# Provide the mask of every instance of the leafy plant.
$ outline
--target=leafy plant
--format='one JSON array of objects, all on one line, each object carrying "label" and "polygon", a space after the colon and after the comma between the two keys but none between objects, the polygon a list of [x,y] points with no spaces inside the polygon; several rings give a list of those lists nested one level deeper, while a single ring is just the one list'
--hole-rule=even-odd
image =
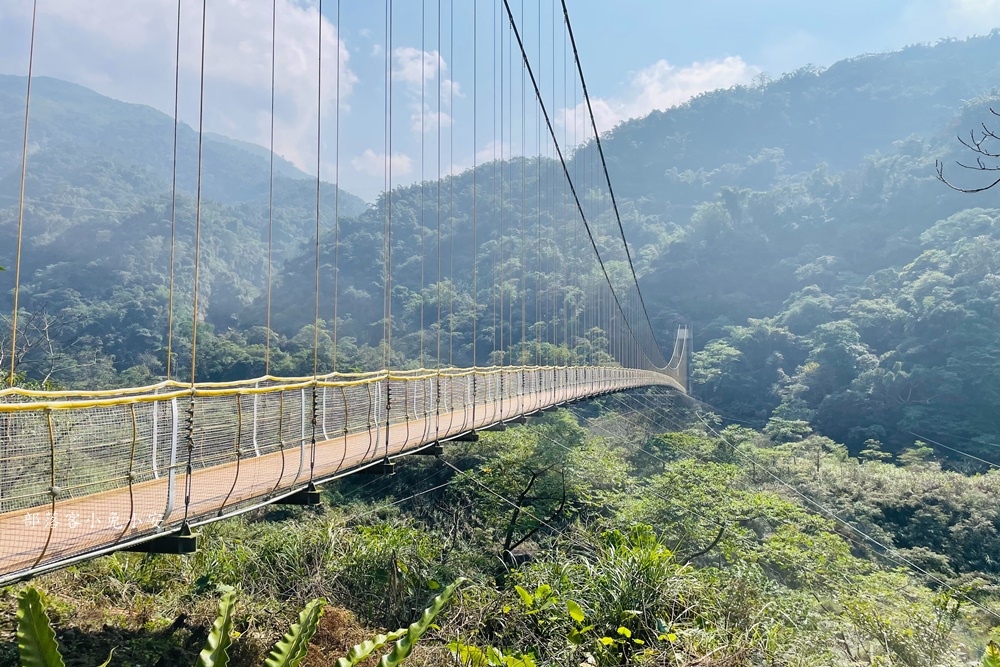
[{"label": "leafy plant", "polygon": [[524,654],[520,656],[506,655],[499,649],[491,646],[481,649],[475,646],[456,641],[448,644],[449,648],[463,667],[536,667],[535,658],[530,654]]},{"label": "leafy plant", "polygon": [[354,667],[390,642],[395,641],[396,643],[392,651],[382,656],[379,662],[379,667],[395,667],[403,662],[410,654],[417,641],[431,627],[434,620],[453,596],[458,587],[467,580],[463,578],[459,578],[441,592],[423,612],[420,618],[409,626],[386,634],[381,634],[372,639],[356,645],[348,652],[347,656],[338,659],[335,667]]},{"label": "leafy plant", "polygon": [[379,663],[379,667],[395,667],[403,662],[411,653],[415,644],[419,639],[431,626],[435,618],[443,609],[459,586],[465,582],[466,578],[460,578],[444,589],[432,602],[431,606],[425,609],[420,618],[408,627],[405,634],[397,640],[392,651],[382,657]]},{"label": "leafy plant", "polygon": [[276,645],[265,662],[265,667],[298,667],[306,655],[309,643],[316,631],[326,603],[324,599],[314,599],[300,613],[298,622],[293,624],[285,635]]},{"label": "leafy plant", "polygon": [[377,651],[390,642],[395,641],[405,635],[407,630],[403,628],[387,634],[379,634],[373,639],[362,642],[356,645],[348,652],[347,656],[339,658],[336,663],[336,667],[351,667],[360,663]]},{"label": "leafy plant", "polygon": [[[21,667],[65,667],[51,623],[37,589],[27,588],[18,596],[17,627],[16,635]],[[299,619],[276,645],[265,662],[265,667],[298,667],[306,655],[309,641],[315,633],[325,605],[325,600],[315,599],[308,604],[299,615]],[[221,598],[219,615],[214,622],[204,647],[198,657],[195,667],[226,667],[229,663],[228,649],[232,645],[235,602],[235,592],[229,591]],[[372,650],[393,639],[403,636],[407,631],[401,630],[388,636]],[[109,654],[109,658],[98,667],[107,667],[113,656]],[[448,598],[459,581],[446,591]],[[338,660],[337,667],[342,667],[342,663]]]},{"label": "leafy plant", "polygon": [[994,641],[990,641],[983,656],[982,667],[1000,667],[1000,647]]},{"label": "leafy plant", "polygon": [[[28,588],[21,592],[18,598],[17,625],[16,637],[20,656],[21,667],[64,667],[64,662],[49,619],[37,589]],[[100,667],[106,667],[112,659],[110,655]]]},{"label": "leafy plant", "polygon": [[226,667],[228,663],[228,649],[232,642],[233,613],[235,605],[235,592],[230,591],[225,594],[220,602],[220,610],[219,615],[215,621],[209,634],[205,646],[199,655],[196,663],[196,667]]}]

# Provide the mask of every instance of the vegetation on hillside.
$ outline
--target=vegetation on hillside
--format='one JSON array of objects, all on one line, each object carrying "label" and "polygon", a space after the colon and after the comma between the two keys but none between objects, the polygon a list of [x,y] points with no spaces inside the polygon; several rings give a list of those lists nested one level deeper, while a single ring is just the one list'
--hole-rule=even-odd
[{"label": "vegetation on hillside", "polygon": [[[408,623],[459,573],[471,579],[458,602],[445,609],[407,664],[447,664],[455,653],[467,664],[585,664],[958,666],[980,661],[1000,606],[994,595],[1000,520],[993,508],[1000,475],[962,476],[916,456],[904,466],[851,458],[844,446],[815,435],[768,434],[737,426],[717,431],[712,418],[654,392],[604,398],[574,413],[563,411],[472,443],[450,443],[441,460],[407,459],[396,477],[341,481],[329,491],[325,508],[271,509],[204,528],[202,551],[191,557],[118,554],[40,578],[64,653],[96,665],[117,645],[112,665],[192,663],[217,612],[220,595],[237,592],[231,665],[258,665],[308,600],[319,595],[330,601],[304,665],[328,664],[355,644]],[[13,614],[18,586],[0,594],[4,614]],[[0,656],[4,666],[15,660],[12,642]],[[844,521],[838,522],[820,508],[832,508]]]}]

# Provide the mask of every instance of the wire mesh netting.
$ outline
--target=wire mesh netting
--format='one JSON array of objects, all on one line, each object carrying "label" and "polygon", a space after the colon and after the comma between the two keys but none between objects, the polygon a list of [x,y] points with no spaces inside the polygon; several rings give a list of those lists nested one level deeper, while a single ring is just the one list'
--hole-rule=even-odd
[{"label": "wire mesh netting", "polygon": [[70,392],[36,392],[13,389],[0,392],[0,583],[175,530],[186,521],[192,525],[235,513],[303,487],[440,440],[562,402],[607,391],[653,384],[680,385],[668,374],[617,368],[506,367],[478,369],[447,369],[283,379],[265,378],[245,382],[186,385],[168,382],[149,388],[85,394]]}]

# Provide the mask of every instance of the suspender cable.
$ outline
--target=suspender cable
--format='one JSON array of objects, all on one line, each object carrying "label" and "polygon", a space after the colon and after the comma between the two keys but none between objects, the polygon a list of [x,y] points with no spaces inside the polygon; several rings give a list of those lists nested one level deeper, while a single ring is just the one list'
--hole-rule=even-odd
[{"label": "suspender cable", "polygon": [[[559,219],[558,210],[556,177],[557,169],[554,157],[550,157],[550,180],[551,222],[553,237],[549,244],[553,259],[553,270],[558,282],[563,282],[563,255],[559,246],[554,240],[565,236],[557,232],[557,224]],[[551,292],[551,311],[553,355],[557,354],[559,346],[559,284]],[[553,1],[552,8],[552,37],[551,41],[552,69],[552,104],[555,109],[557,93],[555,6]],[[559,366],[556,356],[553,356],[553,365]],[[547,137],[547,145],[551,143],[551,138]],[[561,292],[565,297],[565,286]],[[550,154],[554,156],[554,148]]]},{"label": "suspender cable", "polygon": [[318,51],[317,60],[317,114],[316,137],[316,170],[315,209],[314,252],[314,305],[313,370],[314,390],[318,372],[319,315],[320,273],[321,198],[321,156],[322,102],[322,29],[323,24],[322,9],[322,0],[319,0],[318,11],[317,44]]},{"label": "suspender cable", "polygon": [[420,227],[420,262],[419,333],[419,367],[424,369],[424,296],[425,274],[425,228],[424,224],[425,212],[425,114],[425,74],[426,60],[424,56],[426,52],[425,43],[425,16],[426,4],[425,0],[421,0],[421,29],[420,118]]},{"label": "suspender cable", "polygon": [[386,400],[385,431],[386,458],[388,462],[390,440],[391,406],[391,382],[388,374],[392,361],[392,213],[392,124],[391,120],[392,104],[392,82],[391,57],[393,46],[393,0],[387,0],[387,41],[386,56],[387,60],[386,73],[387,80],[386,149],[387,179],[386,206],[387,210],[385,243],[386,247],[385,261],[386,267],[386,354]]},{"label": "suspender cable", "polygon": [[[478,0],[473,0],[473,149],[472,197],[473,201],[472,258],[473,262],[472,269],[472,364],[474,369],[477,365],[477,346],[478,284],[477,280],[478,250],[478,200],[477,196],[478,152],[478,29]],[[475,376],[473,376],[473,390],[475,391]]]},{"label": "suspender cable", "polygon": [[178,146],[180,55],[181,15],[181,0],[177,1],[176,40],[175,53],[174,104],[173,127],[171,205],[169,274],[168,285],[168,322],[165,376],[167,380],[171,379],[172,373],[172,349],[174,304],[176,233],[176,207],[178,162],[177,158]]},{"label": "suspender cable", "polygon": [[198,310],[200,259],[201,211],[204,123],[204,93],[207,5],[207,0],[202,1],[201,50],[199,80],[199,116],[196,202],[193,297],[192,323],[193,327],[192,335],[190,388],[191,392],[188,413],[187,433],[186,437],[188,454],[185,478],[185,494],[184,523],[187,522],[191,501],[193,477],[194,427],[196,364],[198,321]]},{"label": "suspender cable", "polygon": [[320,282],[320,244],[321,222],[321,204],[322,106],[322,58],[323,36],[323,1],[319,0],[317,18],[317,115],[316,138],[316,197],[315,201],[314,296],[313,379],[311,395],[312,399],[310,449],[310,484],[314,477],[316,453],[318,370]]},{"label": "suspender cable", "polygon": [[[500,164],[497,158],[497,111],[499,103],[499,97],[497,91],[499,86],[497,48],[499,27],[500,23],[497,19],[499,11],[499,6],[497,12],[493,13],[492,39],[493,43],[493,86],[492,115],[493,133],[492,146],[493,152],[492,175],[493,196],[491,203],[491,235],[497,228],[496,222],[498,214],[499,175],[498,171]],[[498,351],[497,310],[498,293],[497,284],[498,271],[497,262],[498,242],[491,249],[491,279],[492,283],[491,300],[493,309],[492,326],[492,346],[491,365],[494,365]]]},{"label": "suspender cable", "polygon": [[[535,172],[536,184],[536,235],[535,258],[535,330],[534,334],[535,346],[535,366],[542,366],[541,353],[541,338],[543,330],[540,285],[540,279],[542,271],[541,246],[541,233],[542,219],[541,215],[542,199],[542,155],[540,117],[535,108],[536,150]],[[542,42],[541,37],[541,2],[538,2],[538,46],[539,78],[541,83]]]},{"label": "suspender cable", "polygon": [[[507,127],[508,157],[507,164],[509,197],[508,205],[512,218],[515,210],[514,187],[514,106],[513,101],[514,89],[512,37],[508,29],[507,36],[507,93],[506,97],[507,105]],[[508,325],[507,350],[504,358],[508,365],[514,365],[514,337],[515,331],[513,319],[514,313],[514,304],[518,294],[516,283],[515,286],[511,289],[507,303],[507,321]],[[511,247],[510,259],[514,258],[514,251]],[[511,219],[511,227],[513,232],[515,220]],[[516,277],[512,274],[511,278],[516,281]],[[506,264],[504,269],[506,277]]]},{"label": "suspender cable", "polygon": [[[575,203],[580,215],[596,257],[619,312],[623,312],[621,304],[611,282],[607,268],[601,256],[574,184],[571,179],[562,151],[555,137],[554,129],[528,58],[518,29],[509,5],[509,0],[503,0],[503,4],[510,23],[511,28],[519,46],[523,60],[546,122],[546,126],[553,138],[556,151]],[[626,322],[630,334],[634,335],[630,324]]]},{"label": "suspender cable", "polygon": [[[478,215],[477,178],[478,166],[477,162],[478,140],[478,0],[473,0],[473,142],[472,146],[473,160],[473,184],[472,197],[473,201],[472,240],[472,368],[476,368],[478,363],[477,356],[478,337],[477,333],[478,295],[477,269],[478,261]],[[471,376],[472,388],[472,426],[477,426],[476,413],[478,377],[474,372]]]},{"label": "suspender cable", "polygon": [[[454,294],[455,290],[454,271],[454,120],[449,124],[449,240],[448,244],[449,254],[449,366],[454,367],[453,351],[454,343]],[[450,57],[454,66],[454,0],[449,0],[450,24]],[[454,117],[454,81],[449,81],[449,113]]]},{"label": "suspender cable", "polygon": [[441,296],[442,268],[441,203],[441,164],[442,160],[441,135],[441,100],[442,96],[441,83],[441,52],[442,48],[441,35],[441,0],[437,1],[437,70],[436,74],[437,90],[436,138],[437,144],[437,230],[437,277],[436,290],[437,312],[437,330],[436,334],[437,352],[437,370],[440,371],[442,351],[442,300]]},{"label": "suspender cable", "polygon": [[[522,65],[521,72],[521,154],[521,196],[520,219],[520,271],[521,305],[521,336],[519,346],[519,358],[518,365],[524,366],[526,362],[525,354],[526,334],[526,283],[525,264],[526,260],[525,247],[525,155],[527,151],[526,142],[526,128],[525,87],[524,69]],[[522,0],[521,5],[522,23],[524,20],[524,4]],[[524,373],[521,377],[523,394]]]},{"label": "suspender cable", "polygon": [[[568,299],[573,278],[573,264],[568,229],[569,222],[568,217],[568,195],[567,191],[569,176],[568,171],[564,174],[563,183],[563,195],[562,228],[565,286],[563,296],[563,314],[564,342],[567,352],[567,365],[574,361],[571,356],[573,348],[571,334],[572,329]],[[563,91],[562,108],[568,108],[567,82],[564,46],[563,71]],[[568,122],[563,125],[563,145],[568,144]]]},{"label": "suspender cable", "polygon": [[[499,84],[499,96],[498,101],[500,112],[499,122],[500,138],[499,142],[500,160],[498,166],[500,170],[498,211],[499,219],[499,243],[498,247],[499,259],[498,265],[499,277],[498,289],[499,307],[499,357],[501,369],[505,364],[504,331],[504,302],[505,280],[504,247],[504,187],[505,183],[504,174],[505,165],[504,160],[504,63],[503,27],[498,28],[499,36],[499,71],[500,75]],[[503,376],[501,371],[500,379],[501,385],[501,402],[502,400],[502,386]]]},{"label": "suspender cable", "polygon": [[193,393],[196,374],[196,363],[198,320],[200,262],[201,212],[203,172],[204,106],[204,94],[206,34],[207,0],[202,0],[202,7],[201,48],[199,84],[199,120],[196,201],[193,296],[191,368],[190,381]]},{"label": "suspender cable", "polygon": [[622,241],[633,280],[636,286],[639,302],[650,333],[653,338],[652,342],[663,366],[666,366],[665,358],[657,340],[640,290],[634,265],[626,240],[616,199],[613,190],[602,145],[585,80],[579,55],[567,7],[566,0],[560,0],[562,7],[567,32],[569,36],[573,51],[576,65],[592,126],[601,163]]},{"label": "suspender cable", "polygon": [[266,310],[266,316],[265,369],[265,375],[270,375],[271,329],[273,252],[274,174],[274,166],[275,102],[276,16],[276,0],[272,0],[271,33],[272,40],[271,59],[270,102],[269,175],[268,224],[267,279]]},{"label": "suspender cable", "polygon": [[9,385],[13,386],[15,382],[16,362],[16,348],[22,249],[27,156],[28,152],[28,136],[30,112],[31,88],[33,77],[34,49],[37,12],[37,0],[34,0],[32,8],[28,69],[26,92],[20,185],[17,231],[17,241],[15,257],[15,281],[13,293],[13,306],[12,325]]},{"label": "suspender cable", "polygon": [[339,276],[339,217],[340,185],[339,173],[340,137],[340,92],[341,70],[340,45],[342,32],[341,27],[341,0],[337,0],[337,33],[336,82],[335,157],[335,211],[334,234],[334,290],[333,313],[333,352],[332,369],[335,373],[338,369],[338,324]]}]

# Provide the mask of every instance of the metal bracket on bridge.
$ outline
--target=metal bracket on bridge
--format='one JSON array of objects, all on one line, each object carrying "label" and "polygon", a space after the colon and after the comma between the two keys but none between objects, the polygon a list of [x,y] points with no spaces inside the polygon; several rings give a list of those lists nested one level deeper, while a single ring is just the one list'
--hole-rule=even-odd
[{"label": "metal bracket on bridge", "polygon": [[391,475],[395,474],[395,463],[387,459],[385,459],[380,462],[357,471],[355,474],[382,475]]},{"label": "metal bracket on bridge", "polygon": [[507,428],[506,424],[502,422],[497,422],[487,426],[480,429],[481,431],[492,432],[501,432],[506,430]]},{"label": "metal bracket on bridge", "polygon": [[558,410],[564,404],[559,404],[555,405],[551,405],[541,408],[539,412],[546,413],[553,412]]},{"label": "metal bracket on bridge", "polygon": [[276,501],[275,504],[282,505],[309,506],[313,506],[321,504],[321,496],[320,492],[314,484],[310,483],[308,486],[291,495],[285,497]]},{"label": "metal bracket on bridge", "polygon": [[453,442],[479,442],[479,436],[477,432],[473,431],[468,431],[468,432],[460,434],[456,436],[446,439],[446,441]]},{"label": "metal bracket on bridge", "polygon": [[518,415],[505,420],[503,424],[526,424],[527,420],[525,415]]},{"label": "metal bracket on bridge", "polygon": [[122,550],[132,552],[182,555],[195,553],[197,549],[197,542],[199,534],[192,532],[188,524],[184,523],[177,533],[165,534],[154,539],[127,547]]},{"label": "metal bracket on bridge", "polygon": [[434,442],[429,446],[416,451],[411,452],[412,455],[437,456],[443,454],[443,448],[439,442]]}]

